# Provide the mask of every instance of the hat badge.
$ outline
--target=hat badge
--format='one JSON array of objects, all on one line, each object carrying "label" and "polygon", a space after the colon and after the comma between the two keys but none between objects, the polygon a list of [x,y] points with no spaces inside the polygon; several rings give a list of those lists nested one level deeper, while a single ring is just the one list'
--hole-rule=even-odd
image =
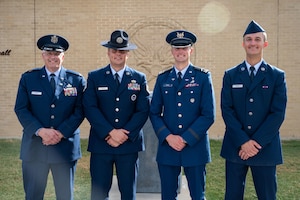
[{"label": "hat badge", "polygon": [[123,42],[123,38],[122,37],[118,37],[116,40],[117,43],[122,44]]},{"label": "hat badge", "polygon": [[184,32],[179,33],[178,31],[177,33],[177,38],[184,38]]},{"label": "hat badge", "polygon": [[54,34],[51,38],[51,42],[55,44],[58,42],[58,37],[55,35]]}]

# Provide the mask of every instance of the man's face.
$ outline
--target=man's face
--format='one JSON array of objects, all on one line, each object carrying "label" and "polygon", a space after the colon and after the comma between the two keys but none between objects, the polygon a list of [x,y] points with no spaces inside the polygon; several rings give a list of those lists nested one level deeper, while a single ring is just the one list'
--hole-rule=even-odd
[{"label": "man's face", "polygon": [[243,42],[243,46],[245,50],[247,55],[250,56],[258,55],[262,56],[263,50],[263,48],[267,46],[268,44],[267,40],[266,42],[265,39],[264,34],[261,32],[257,32],[259,33],[248,34],[244,36]]},{"label": "man's face", "polygon": [[188,62],[190,60],[190,56],[192,52],[192,48],[189,46],[190,47],[178,48],[172,47],[172,50],[171,51],[174,58],[176,62]]},{"label": "man's face", "polygon": [[42,56],[43,59],[46,67],[50,72],[54,72],[58,70],[61,66],[63,62],[64,58],[64,54],[63,52],[51,51],[43,51]]},{"label": "man's face", "polygon": [[129,51],[127,50],[118,50],[109,48],[108,51],[108,55],[110,62],[111,66],[115,68],[120,69],[124,67],[126,62],[128,58]]}]

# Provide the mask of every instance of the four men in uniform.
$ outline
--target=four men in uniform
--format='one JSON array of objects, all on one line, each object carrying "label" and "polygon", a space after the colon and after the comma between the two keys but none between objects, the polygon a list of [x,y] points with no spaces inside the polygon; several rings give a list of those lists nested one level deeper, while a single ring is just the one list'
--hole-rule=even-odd
[{"label": "four men in uniform", "polygon": [[[107,53],[110,63],[105,67],[92,71],[88,75],[86,92],[84,78],[78,73],[65,69],[62,65],[64,54],[70,45],[62,36],[48,35],[40,38],[37,44],[42,51],[42,56],[45,63],[44,67],[31,70],[23,74],[20,81],[15,107],[15,111],[24,129],[21,150],[23,177],[26,199],[43,199],[48,173],[51,169],[56,190],[57,199],[72,199],[75,167],[77,159],[81,157],[78,127],[85,116],[91,124],[88,149],[91,153],[90,164],[91,182],[92,186],[91,199],[108,199],[115,167],[122,200],[135,200],[138,166],[138,152],[145,149],[142,129],[149,115],[158,140],[157,162],[161,181],[161,199],[166,200],[177,199],[178,184],[182,166],[187,179],[192,200],[205,200],[206,164],[211,161],[208,131],[215,119],[215,99],[211,73],[205,69],[194,66],[189,60],[198,37],[194,34],[185,30],[171,31],[166,38],[166,42],[170,44],[174,62],[172,68],[158,75],[150,104],[150,97],[145,74],[129,67],[126,62],[129,56],[129,51],[138,48],[129,42],[128,34],[122,30],[117,30],[112,33],[109,41],[102,42],[102,46],[107,47]],[[284,119],[286,104],[286,91],[285,76],[283,71],[263,61],[263,50],[267,45],[267,36],[263,28],[253,20],[243,34],[243,46],[246,52],[246,60],[238,66],[225,71],[221,96],[221,109],[226,128],[221,154],[226,160],[226,190],[225,199],[243,199],[245,178],[249,166],[252,171],[255,188],[259,199],[276,199],[276,165],[282,163],[279,129]]]}]

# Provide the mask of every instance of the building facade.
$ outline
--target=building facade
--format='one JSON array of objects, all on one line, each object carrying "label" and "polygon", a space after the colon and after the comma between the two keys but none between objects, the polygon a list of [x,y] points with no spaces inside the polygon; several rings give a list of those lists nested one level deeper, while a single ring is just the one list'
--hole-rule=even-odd
[{"label": "building facade", "polygon": [[[42,66],[41,52],[36,46],[37,38],[47,34],[56,34],[61,35],[68,39],[70,47],[65,56],[64,67],[83,73],[86,78],[89,71],[105,66],[108,62],[107,55],[107,49],[101,46],[100,42],[110,39],[110,34],[117,29],[123,29],[129,33],[131,41],[137,45],[138,49],[131,52],[128,64],[133,67],[146,73],[149,84],[149,89],[152,90],[158,73],[172,66],[172,58],[170,52],[170,48],[164,40],[167,33],[176,29],[186,29],[195,33],[198,37],[192,61],[195,65],[206,68],[211,71],[215,89],[217,112],[216,121],[210,130],[210,137],[216,139],[222,139],[224,131],[224,125],[220,111],[220,93],[224,71],[229,68],[243,61],[245,55],[242,45],[242,36],[249,22],[254,19],[267,30],[269,45],[264,52],[264,58],[270,63],[286,71],[288,90],[288,102],[286,119],[281,129],[282,139],[300,139],[298,132],[300,125],[297,119],[297,115],[300,111],[300,98],[298,94],[300,85],[300,69],[297,68],[300,63],[299,51],[300,47],[300,40],[298,36],[300,32],[300,2],[296,0],[269,0],[261,1],[257,0],[249,1],[230,0],[226,1],[196,0],[179,1],[175,0],[159,0],[147,1],[127,0],[123,1],[111,0],[68,0],[64,1],[54,0],[50,1],[26,0],[0,0],[0,99],[0,138],[20,138],[22,134],[22,129],[13,111],[18,84],[21,74],[30,69]],[[89,131],[89,125],[85,119],[81,127],[83,138],[88,137]]]}]

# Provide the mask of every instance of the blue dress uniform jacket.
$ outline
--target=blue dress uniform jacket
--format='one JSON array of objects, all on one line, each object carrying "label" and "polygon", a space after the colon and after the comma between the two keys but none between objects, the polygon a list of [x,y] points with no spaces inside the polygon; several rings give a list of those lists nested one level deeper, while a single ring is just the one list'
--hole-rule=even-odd
[{"label": "blue dress uniform jacket", "polygon": [[[248,71],[245,62],[224,72],[223,87],[221,93],[221,104],[222,114],[226,127],[221,153],[222,157],[232,162],[248,165],[271,166],[283,163],[282,158],[281,145],[279,131],[281,125],[284,119],[287,99],[286,90],[285,74],[282,70],[270,65],[263,61],[252,83],[251,83]],[[246,160],[241,160],[238,154],[241,145],[251,139],[257,141],[262,147],[259,153],[255,156]]]},{"label": "blue dress uniform jacket", "polygon": [[[177,79],[175,69],[173,68],[158,75],[153,94],[150,110],[150,118],[154,129],[159,141],[157,156],[157,163],[176,166],[185,166],[183,167],[202,165],[211,161],[208,131],[209,127],[213,124],[215,117],[215,105],[214,92],[210,72],[196,67],[190,64],[180,84]],[[187,146],[180,152],[173,149],[169,146],[165,139],[170,134],[176,134],[181,136],[187,142]]]},{"label": "blue dress uniform jacket", "polygon": [[[87,88],[84,95],[83,105],[84,104],[85,115],[91,125],[88,148],[89,152],[96,153],[123,154],[133,153],[144,150],[144,141],[142,128],[148,117],[149,111],[149,93],[147,90],[147,83],[145,75],[127,66],[126,67],[122,80],[118,88],[116,84],[109,65],[105,67],[91,72],[90,71],[87,81]],[[109,146],[105,139],[113,128],[117,129],[121,128],[129,131],[128,140],[117,148]]]},{"label": "blue dress uniform jacket", "polygon": [[[24,161],[39,161],[51,163],[66,162],[75,161],[81,157],[79,127],[84,118],[82,103],[82,97],[86,82],[83,76],[75,72],[66,69],[62,67],[58,80],[57,88],[57,96],[53,95],[46,71],[44,67],[34,69],[22,74],[20,81],[16,100],[15,109],[16,114],[23,128],[23,135],[21,147],[21,153],[20,158]],[[60,131],[64,137],[59,144],[46,146],[42,144],[42,139],[35,135],[36,131],[41,128],[53,128]]]}]

